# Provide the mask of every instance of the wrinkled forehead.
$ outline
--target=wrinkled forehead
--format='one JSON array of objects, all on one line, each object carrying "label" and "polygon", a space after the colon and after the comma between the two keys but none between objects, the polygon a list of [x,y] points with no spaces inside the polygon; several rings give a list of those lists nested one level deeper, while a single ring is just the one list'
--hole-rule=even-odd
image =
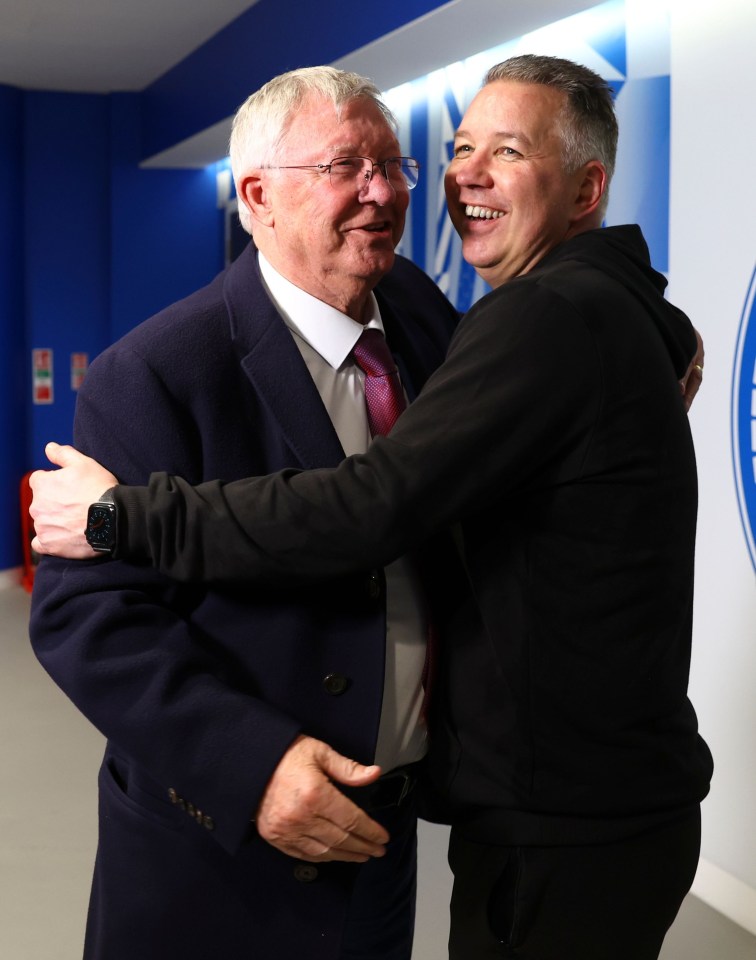
[{"label": "wrinkled forehead", "polygon": [[394,153],[398,151],[399,144],[395,130],[377,104],[368,97],[353,98],[335,106],[330,100],[311,95],[304,99],[290,117],[282,139],[282,144],[288,149],[301,149],[305,146],[310,153],[327,153],[331,156],[355,154],[362,155],[366,150]]},{"label": "wrinkled forehead", "polygon": [[486,85],[476,94],[461,121],[458,132],[464,132],[470,135],[513,134],[532,143],[539,142],[552,136],[561,137],[563,119],[569,103],[564,92],[548,85],[507,80],[497,80]]}]

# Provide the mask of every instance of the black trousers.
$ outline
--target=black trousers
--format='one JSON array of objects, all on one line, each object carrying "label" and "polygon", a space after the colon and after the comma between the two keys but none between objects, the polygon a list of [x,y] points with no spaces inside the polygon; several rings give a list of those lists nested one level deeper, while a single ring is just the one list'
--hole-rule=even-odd
[{"label": "black trousers", "polygon": [[657,960],[664,937],[695,877],[700,849],[700,808],[668,824],[618,842],[593,846],[509,847],[471,842],[452,829],[448,858],[455,877],[451,905],[450,960],[499,960],[504,957],[525,960]]},{"label": "black trousers", "polygon": [[375,858],[360,866],[347,913],[339,960],[410,960],[413,944],[417,874],[416,798],[413,793],[399,808],[369,812],[371,816],[384,826],[391,836],[384,858]]}]

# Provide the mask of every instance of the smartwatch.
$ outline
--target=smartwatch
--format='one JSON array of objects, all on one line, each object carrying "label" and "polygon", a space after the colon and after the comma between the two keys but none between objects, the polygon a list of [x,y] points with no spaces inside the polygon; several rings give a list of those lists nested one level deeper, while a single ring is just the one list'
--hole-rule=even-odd
[{"label": "smartwatch", "polygon": [[95,551],[105,554],[112,555],[117,539],[117,513],[113,495],[113,488],[109,488],[95,503],[89,505],[85,533],[86,541]]}]

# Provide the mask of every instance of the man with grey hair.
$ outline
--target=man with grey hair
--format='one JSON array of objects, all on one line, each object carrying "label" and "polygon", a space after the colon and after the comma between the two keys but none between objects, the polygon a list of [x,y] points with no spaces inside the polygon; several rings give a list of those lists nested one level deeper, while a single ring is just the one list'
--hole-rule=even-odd
[{"label": "man with grey hair", "polygon": [[[416,860],[415,778],[426,749],[423,678],[428,618],[414,564],[400,558],[388,566],[337,579],[323,588],[184,588],[129,563],[78,565],[43,561],[35,578],[31,632],[36,654],[54,679],[109,740],[100,777],[100,836],[84,951],[90,960],[231,960],[251,956],[289,960],[409,960],[413,933]],[[415,395],[442,360],[459,315],[422,271],[395,254],[419,166],[401,153],[395,122],[372,83],[352,73],[316,66],[270,80],[240,108],[232,131],[231,156],[241,219],[254,242],[208,286],[143,323],[95,360],[78,395],[75,442],[127,482],[145,482],[154,470],[176,471],[194,480],[336,464],[347,454],[361,452],[386,424],[373,421],[365,393],[376,363],[384,363],[400,402]]]},{"label": "man with grey hair", "polygon": [[[494,67],[461,120],[445,181],[450,216],[462,239],[463,255],[494,289],[470,310],[457,330],[445,362],[388,436],[336,468],[192,487],[180,478],[156,474],[145,488],[116,486],[117,542],[112,553],[150,563],[181,582],[313,583],[390,560],[424,542],[431,532],[455,524],[470,590],[460,585],[444,621],[433,707],[429,778],[435,815],[452,821],[450,862],[455,875],[449,955],[456,960],[508,957],[526,960],[654,960],[696,871],[700,838],[700,802],[707,792],[713,764],[686,693],[690,658],[697,489],[695,460],[685,407],[701,378],[695,333],[687,318],[662,297],[666,282],[653,268],[639,227],[601,228],[618,135],[610,92],[603,80],[582,66],[551,57],[521,56]],[[38,541],[51,552],[84,557],[86,506],[117,478],[71,449],[54,448],[51,458],[65,469],[36,477]]]}]

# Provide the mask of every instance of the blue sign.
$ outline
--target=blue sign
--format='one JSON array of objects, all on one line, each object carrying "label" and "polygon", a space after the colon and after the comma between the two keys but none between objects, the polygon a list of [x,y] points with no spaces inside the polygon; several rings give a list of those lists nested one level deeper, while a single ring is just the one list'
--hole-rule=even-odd
[{"label": "blue sign", "polygon": [[756,334],[756,268],[752,276],[743,311],[739,331],[733,378],[732,413],[732,436],[734,469],[741,519],[752,562],[756,570]]}]

